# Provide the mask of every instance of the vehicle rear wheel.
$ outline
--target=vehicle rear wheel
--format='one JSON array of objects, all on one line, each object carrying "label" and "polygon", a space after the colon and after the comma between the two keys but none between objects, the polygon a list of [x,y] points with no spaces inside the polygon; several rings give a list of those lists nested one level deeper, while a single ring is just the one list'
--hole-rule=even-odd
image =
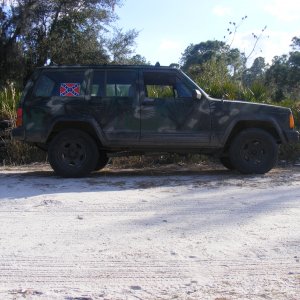
[{"label": "vehicle rear wheel", "polygon": [[263,174],[269,171],[273,168],[277,161],[278,153],[278,146],[275,140],[272,135],[262,129],[254,128],[244,130],[237,135],[232,142],[230,146],[229,153],[229,157],[235,169],[244,174]]},{"label": "vehicle rear wheel", "polygon": [[83,177],[87,175],[91,172],[95,170],[97,162],[98,162],[99,154],[98,148],[93,138],[86,133],[80,130],[68,129],[70,130],[65,130],[57,134],[51,141],[48,148],[48,156],[49,162],[54,171],[59,175],[63,177]]}]

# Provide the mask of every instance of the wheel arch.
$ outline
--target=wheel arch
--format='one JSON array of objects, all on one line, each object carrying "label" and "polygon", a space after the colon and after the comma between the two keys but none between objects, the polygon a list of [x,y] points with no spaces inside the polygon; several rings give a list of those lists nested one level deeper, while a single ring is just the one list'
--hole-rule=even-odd
[{"label": "wheel arch", "polygon": [[274,121],[270,120],[242,120],[238,121],[232,126],[230,131],[228,132],[224,141],[224,148],[225,152],[227,151],[233,139],[242,131],[246,129],[255,128],[264,130],[273,136],[273,137],[278,145],[284,142],[284,137],[279,127]]},{"label": "wheel arch", "polygon": [[80,119],[57,119],[52,125],[49,131],[47,137],[46,142],[47,146],[51,141],[55,135],[56,135],[63,130],[72,129],[79,130],[83,131],[87,133],[95,140],[97,144],[99,149],[101,149],[105,144],[105,139],[103,134],[98,125],[94,120]]}]

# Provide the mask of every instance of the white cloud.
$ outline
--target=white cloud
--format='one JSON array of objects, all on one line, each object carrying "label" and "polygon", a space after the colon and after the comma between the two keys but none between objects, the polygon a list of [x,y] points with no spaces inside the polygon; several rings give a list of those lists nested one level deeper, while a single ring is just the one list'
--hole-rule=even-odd
[{"label": "white cloud", "polygon": [[295,21],[300,20],[300,12],[299,14],[300,8],[300,1],[296,0],[284,0],[286,1],[278,0],[271,0],[264,4],[264,10],[270,14],[274,17],[282,21]]},{"label": "white cloud", "polygon": [[274,56],[279,56],[284,54],[288,54],[292,50],[290,46],[292,42],[292,38],[297,35],[297,32],[292,33],[292,32],[275,31],[271,31],[270,33],[269,31],[269,38],[263,41],[262,46],[263,53],[265,53],[266,60],[270,63]]},{"label": "white cloud", "polygon": [[215,5],[217,6],[214,6],[212,11],[214,15],[220,16],[221,17],[231,15],[232,11],[230,7],[228,7],[220,5]]}]

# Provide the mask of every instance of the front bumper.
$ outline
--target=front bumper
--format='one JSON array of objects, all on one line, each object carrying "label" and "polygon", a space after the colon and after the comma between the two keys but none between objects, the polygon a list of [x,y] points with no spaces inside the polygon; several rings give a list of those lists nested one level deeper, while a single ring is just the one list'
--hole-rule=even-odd
[{"label": "front bumper", "polygon": [[288,143],[298,143],[299,141],[299,132],[295,130],[288,130],[290,131],[286,131],[284,132],[287,142]]}]

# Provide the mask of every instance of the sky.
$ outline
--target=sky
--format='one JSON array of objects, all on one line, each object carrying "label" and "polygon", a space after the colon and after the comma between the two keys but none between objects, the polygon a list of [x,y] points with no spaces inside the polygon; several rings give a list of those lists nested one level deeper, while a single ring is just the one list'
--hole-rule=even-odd
[{"label": "sky", "polygon": [[[154,65],[158,60],[161,65],[168,65],[179,62],[181,55],[190,44],[195,44],[209,40],[217,40],[224,41],[248,55],[250,54],[255,42],[252,33],[261,37],[253,53],[249,59],[249,64],[258,56],[265,57],[267,62],[271,63],[273,57],[277,55],[288,54],[291,49],[292,38],[296,36],[300,37],[300,0],[295,0],[123,0],[123,5],[115,10],[119,18],[116,25],[124,30],[136,29],[139,33],[136,43],[136,53],[143,56]],[[227,28],[234,29],[228,22],[235,22],[238,26],[234,39],[232,35],[228,36]],[[266,25],[266,31],[261,32]],[[246,15],[246,19],[242,20]]]}]

